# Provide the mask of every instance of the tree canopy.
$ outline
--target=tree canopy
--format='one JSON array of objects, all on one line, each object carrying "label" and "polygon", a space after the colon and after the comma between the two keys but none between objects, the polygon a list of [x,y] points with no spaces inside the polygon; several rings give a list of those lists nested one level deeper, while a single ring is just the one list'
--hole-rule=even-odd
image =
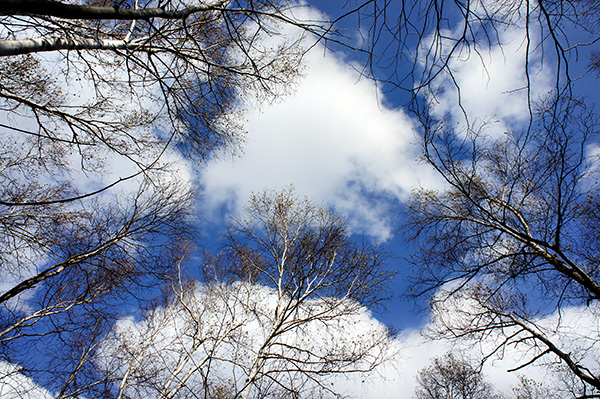
[{"label": "tree canopy", "polygon": [[[388,330],[380,326],[345,341],[338,336],[370,307],[380,303],[389,274],[382,268],[387,257],[378,246],[356,241],[340,214],[287,191],[256,194],[245,211],[235,216],[224,236],[222,253],[204,256],[203,282],[186,278],[187,259],[197,260],[198,225],[196,171],[218,151],[239,154],[246,136],[241,110],[244,103],[275,101],[288,92],[303,72],[303,56],[319,42],[344,51],[354,69],[376,82],[379,96],[391,98],[409,114],[424,161],[442,181],[437,188],[418,187],[404,204],[401,230],[414,247],[410,296],[429,300],[433,339],[493,343],[484,349],[484,362],[513,349],[524,353],[514,372],[541,365],[563,381],[562,391],[580,399],[600,396],[597,318],[600,293],[599,269],[598,122],[591,86],[598,71],[598,3],[590,0],[472,1],[346,1],[329,20],[302,2],[281,0],[133,1],[7,0],[0,3],[0,337],[1,374],[27,385],[29,375],[58,397],[188,397],[221,398],[338,396],[330,384],[335,374],[369,374],[387,358]],[[448,354],[420,373],[418,397],[453,396],[429,392],[442,376],[446,387],[474,388],[462,398],[493,395],[476,370]],[[494,80],[495,62],[514,65],[513,84],[488,102],[515,101],[516,112],[502,114],[499,104],[478,107],[475,84]],[[524,378],[514,395],[540,396],[535,384]],[[320,345],[302,341],[317,325],[325,326]],[[593,322],[576,324],[569,316],[574,310]],[[478,61],[483,78],[463,68]],[[138,320],[123,318],[133,306]]]}]

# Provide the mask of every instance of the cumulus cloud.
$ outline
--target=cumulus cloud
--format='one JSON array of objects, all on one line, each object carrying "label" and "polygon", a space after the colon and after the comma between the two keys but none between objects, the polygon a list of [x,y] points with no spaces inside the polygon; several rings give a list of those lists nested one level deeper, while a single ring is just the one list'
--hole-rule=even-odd
[{"label": "cumulus cloud", "polygon": [[[246,202],[252,191],[259,192],[266,188],[281,188],[293,184],[300,193],[333,206],[348,216],[354,229],[383,241],[391,237],[393,229],[389,216],[390,209],[406,198],[414,186],[443,187],[431,169],[416,161],[421,154],[414,131],[415,123],[403,110],[390,108],[380,101],[385,97],[372,81],[363,78],[341,58],[317,46],[305,58],[304,75],[293,92],[278,102],[258,109],[249,106],[244,115],[248,136],[241,156],[234,158],[219,157],[212,160],[199,174],[207,209],[213,211],[224,205],[234,213]],[[479,46],[479,54],[465,52],[450,60],[449,66],[454,78],[442,75],[430,87],[435,94],[433,113],[439,116],[451,115],[458,125],[458,131],[465,131],[463,108],[467,112],[470,122],[475,125],[485,124],[488,133],[497,134],[524,126],[529,117],[528,95],[535,101],[550,90],[550,66],[543,66],[537,53],[526,57],[525,31],[516,24],[499,33],[501,46]],[[532,92],[527,91],[526,59],[528,63]],[[460,109],[455,83],[460,87]]]},{"label": "cumulus cloud", "polygon": [[[117,383],[128,395],[153,397],[157,392],[201,392],[205,389],[221,389],[225,392],[240,392],[256,364],[260,364],[261,377],[257,382],[257,388],[273,393],[282,385],[296,388],[304,395],[314,389],[319,393],[330,387],[335,391],[349,391],[348,380],[339,372],[370,379],[369,369],[387,359],[392,354],[386,328],[371,316],[367,310],[348,300],[338,303],[334,298],[324,298],[307,301],[290,315],[283,324],[286,328],[274,324],[279,301],[285,301],[276,290],[263,286],[246,283],[216,284],[198,284],[179,294],[173,302],[149,312],[142,320],[122,319],[115,325],[113,337],[108,339],[100,351],[98,361],[100,367],[114,374]],[[297,366],[306,373],[297,372]]]},{"label": "cumulus cloud", "polygon": [[[549,388],[558,392],[572,389],[579,390],[579,383],[557,356],[551,353],[544,353],[546,346],[539,341],[527,338],[531,336],[527,331],[512,323],[508,317],[489,310],[495,300],[488,298],[482,299],[482,293],[477,291],[485,288],[455,290],[459,283],[446,285],[435,293],[429,321],[418,333],[400,334],[408,339],[408,350],[399,353],[416,353],[414,361],[421,364],[424,357],[428,358],[427,364],[435,356],[451,351],[460,356],[478,362],[482,359],[487,359],[482,369],[483,373],[498,390],[508,395],[514,387],[518,385],[521,376],[543,383]],[[561,351],[568,354],[577,362],[596,376],[600,370],[600,308],[596,303],[585,306],[566,306],[552,313],[529,317],[523,320],[527,326],[542,335],[551,342]],[[409,348],[424,345],[424,350],[413,351]]]},{"label": "cumulus cloud", "polygon": [[[476,366],[483,356],[491,354],[498,345],[510,333],[493,335],[481,340],[458,339],[452,340],[434,339],[428,338],[424,332],[438,328],[439,320],[432,319],[422,330],[405,330],[396,337],[393,344],[397,354],[394,359],[382,366],[379,377],[370,379],[367,386],[359,380],[353,381],[356,388],[352,393],[357,397],[367,397],[375,399],[395,398],[400,399],[412,399],[416,384],[416,376],[419,371],[428,366],[435,357],[441,356],[447,352],[452,352],[458,357],[472,362]],[[560,392],[569,389],[570,373],[551,355],[514,372],[509,371],[522,365],[532,358],[533,346],[525,342],[517,346],[510,346],[492,355],[484,364],[482,370],[483,375],[496,390],[511,398],[513,388],[519,384],[521,376],[542,384],[545,389],[551,389]],[[566,352],[583,359],[583,364],[591,370],[598,370],[600,361],[598,308],[594,307],[572,307],[550,315],[532,319],[531,322],[536,325]],[[451,313],[451,309],[446,310]]]},{"label": "cumulus cloud", "polygon": [[[191,389],[201,389],[207,374],[212,376],[210,386],[241,386],[255,354],[269,332],[271,318],[277,303],[277,292],[270,288],[258,285],[236,283],[220,286],[196,285],[191,296],[184,296],[184,301],[157,308],[141,319],[123,318],[116,324],[113,336],[102,347],[98,362],[101,367],[113,373],[118,382],[127,374],[127,392],[151,396],[155,389],[168,383],[170,377],[183,382]],[[389,338],[385,327],[365,308],[356,313],[310,323],[277,339],[291,346],[301,346],[315,354],[333,353],[356,350],[356,346],[378,342],[374,354],[386,360],[370,373],[351,373],[326,376],[324,380],[339,392],[354,397],[409,399],[413,397],[418,372],[429,365],[433,359],[451,351],[460,358],[472,361],[475,366],[482,357],[492,352],[505,336],[492,334],[481,340],[457,339],[453,340],[433,339],[424,334],[440,328],[440,323],[463,317],[462,309],[475,306],[465,295],[445,304],[444,320],[433,316],[422,329],[409,329]],[[532,319],[534,323],[565,350],[574,353],[581,353],[586,359],[584,364],[592,369],[597,368],[600,349],[598,309],[573,307],[558,313]],[[538,382],[560,381],[561,370],[542,361],[515,372],[507,372],[531,359],[531,347],[525,342],[517,346],[510,346],[490,357],[484,365],[482,372],[498,391],[507,394],[519,383],[521,374]],[[265,365],[265,371],[282,366],[276,359],[271,359],[275,366]],[[310,305],[319,306],[317,300]]]},{"label": "cumulus cloud", "polygon": [[7,399],[49,399],[53,397],[48,391],[35,383],[31,378],[24,375],[18,366],[4,362],[0,362],[0,397]]},{"label": "cumulus cloud", "polygon": [[[550,64],[542,62],[542,50],[535,30],[525,31],[524,12],[520,15],[517,10],[506,10],[494,3],[484,1],[487,13],[498,14],[498,19],[509,18],[512,22],[496,32],[498,36],[497,41],[490,44],[481,39],[476,46],[462,46],[449,61],[447,73],[440,75],[430,88],[435,95],[430,98],[434,115],[441,117],[449,115],[457,122],[457,132],[465,131],[466,125],[465,114],[471,128],[484,127],[486,133],[496,135],[526,126],[530,116],[529,101],[535,102],[546,97],[552,90],[552,68]],[[446,55],[456,42],[449,40],[442,40],[442,48],[439,52]],[[461,37],[463,26],[456,26],[452,32],[442,32],[448,37]],[[480,3],[475,3],[474,7],[482,7]],[[520,7],[526,7],[525,2]]]},{"label": "cumulus cloud", "polygon": [[[113,336],[107,340],[98,353],[98,364],[119,382],[124,375],[128,374],[128,393],[152,397],[155,389],[167,383],[170,377],[175,377],[171,383],[182,381],[194,389],[201,389],[204,377],[196,366],[211,367],[212,382],[223,387],[234,382],[241,383],[245,375],[240,368],[249,367],[248,363],[269,328],[268,318],[274,311],[277,295],[275,291],[263,286],[240,283],[219,288],[197,285],[185,301],[187,309],[179,304],[160,307],[148,313],[142,319],[124,318],[116,323]],[[415,375],[435,358],[451,350],[459,357],[476,361],[496,347],[499,337],[476,341],[464,340],[432,340],[422,333],[437,328],[441,320],[432,317],[423,329],[409,329],[379,342],[387,360],[369,374],[351,373],[329,377],[328,382],[337,391],[353,397],[375,399],[411,399],[416,385]],[[292,334],[285,340],[288,344],[301,343],[316,353],[329,349],[338,350],[353,350],[356,342],[365,341],[370,337],[383,337],[387,329],[365,308],[358,313],[324,322],[311,323]],[[580,353],[586,357],[585,365],[592,369],[597,368],[600,351],[598,347],[600,326],[597,307],[569,307],[562,311],[532,320],[565,350],[575,354]],[[560,369],[540,363],[532,365],[518,372],[506,372],[524,363],[530,354],[524,346],[510,347],[489,359],[483,367],[483,374],[498,391],[509,394],[522,374],[539,382],[560,381]],[[17,366],[0,362],[2,377],[0,381],[0,396],[10,398],[49,398],[54,397],[20,372]],[[471,307],[468,298],[464,297],[448,304],[445,314],[460,318],[459,309],[464,306]],[[208,366],[207,359],[212,356],[214,362]]]},{"label": "cumulus cloud", "polygon": [[431,172],[416,161],[419,151],[410,118],[400,110],[389,109],[376,100],[381,95],[373,82],[359,78],[355,71],[333,55],[313,50],[306,58],[307,69],[294,93],[277,103],[262,109],[250,109],[246,112],[248,139],[239,158],[212,160],[201,173],[201,182],[208,206],[213,207],[228,203],[234,211],[249,198],[252,191],[258,192],[266,188],[281,188],[293,184],[299,193],[334,206],[349,217],[353,227],[360,232],[364,232],[382,240],[389,239],[392,230],[387,213],[394,200],[406,198],[411,189],[418,183],[429,184],[433,179]]}]

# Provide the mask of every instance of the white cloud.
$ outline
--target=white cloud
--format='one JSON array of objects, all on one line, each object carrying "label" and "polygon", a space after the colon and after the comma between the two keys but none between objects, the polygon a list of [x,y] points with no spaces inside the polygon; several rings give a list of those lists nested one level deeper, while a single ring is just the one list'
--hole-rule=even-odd
[{"label": "white cloud", "polygon": [[[422,152],[413,131],[415,123],[403,110],[389,108],[380,101],[384,96],[372,81],[363,78],[343,60],[317,46],[305,58],[304,77],[299,81],[294,93],[260,110],[251,107],[244,114],[249,135],[240,157],[231,159],[213,159],[201,173],[200,180],[209,213],[225,203],[234,213],[247,201],[251,192],[285,187],[294,184],[299,193],[333,206],[346,215],[357,232],[364,232],[382,241],[390,238],[393,228],[388,218],[390,209],[406,198],[414,186],[442,187],[440,180],[429,168],[415,161]],[[449,66],[461,90],[461,104],[467,112],[471,123],[486,124],[487,133],[497,134],[523,125],[529,119],[527,81],[525,70],[525,30],[512,27],[499,33],[502,46],[479,46],[479,54],[462,55],[452,59]],[[437,92],[434,113],[439,116],[451,114],[460,130],[464,123],[462,110],[458,107],[457,92],[450,78],[441,76],[431,88]],[[549,92],[549,66],[542,67],[538,55],[530,55],[529,69],[533,90],[530,94],[533,101]]]},{"label": "white cloud", "polygon": [[[448,68],[453,75],[441,74],[430,87],[432,92],[436,92],[435,99],[432,98],[433,113],[440,117],[450,114],[457,124],[457,132],[465,131],[465,112],[473,129],[485,124],[485,132],[494,135],[500,134],[512,129],[521,129],[527,126],[530,115],[528,97],[535,102],[547,96],[552,89],[552,68],[550,64],[542,62],[541,48],[536,33],[533,29],[528,32],[524,29],[524,14],[520,14],[514,10],[503,10],[494,3],[486,4],[487,12],[510,12],[513,24],[498,29],[498,43],[490,45],[483,40],[478,41],[477,45],[464,46],[448,61]],[[457,38],[462,36],[463,26],[457,26],[453,32],[443,32],[449,37]],[[443,55],[456,43],[450,40],[443,40]],[[477,2],[474,6],[482,7]],[[500,14],[499,19],[506,17]],[[526,40],[530,40],[529,48]]]},{"label": "white cloud", "polygon": [[[487,330],[481,328],[498,325],[499,321],[497,316],[490,313],[477,301],[471,297],[468,290],[452,293],[459,283],[447,285],[436,292],[429,322],[418,332],[401,333],[399,340],[408,343],[400,353],[408,355],[411,360],[413,373],[429,363],[433,357],[442,355],[447,351],[451,351],[461,357],[477,361],[489,356],[482,370],[485,377],[502,393],[509,394],[518,383],[521,375],[534,380],[554,389],[563,390],[568,387],[563,383],[574,376],[556,356],[550,353],[539,358],[531,364],[528,363],[547,348],[541,342],[523,338],[529,335],[516,327],[494,328]],[[588,306],[566,306],[554,313],[527,318],[527,325],[541,333],[562,351],[571,355],[573,359],[589,369],[596,376],[600,370],[600,308],[596,303]],[[415,382],[413,378],[408,384],[412,393]]]},{"label": "white cloud", "polygon": [[49,399],[53,397],[48,391],[38,385],[29,377],[22,374],[20,369],[18,366],[4,362],[0,362],[0,396],[4,399]]},{"label": "white cloud", "polygon": [[[179,375],[185,375],[195,364],[204,367],[203,358],[209,354],[221,360],[214,360],[212,366],[214,381],[227,381],[234,385],[243,381],[241,370],[246,367],[267,332],[276,303],[277,293],[272,289],[256,285],[235,284],[230,286],[221,286],[221,291],[202,285],[196,287],[192,297],[186,297],[187,310],[178,305],[160,308],[148,314],[143,320],[123,319],[115,325],[115,337],[100,350],[102,367],[116,372],[117,382],[130,365],[131,389],[143,390],[145,385],[136,385],[136,376],[138,371],[155,373],[156,381],[145,381],[151,386],[155,383],[164,384],[176,365],[182,365],[181,359],[190,354],[192,361],[178,370]],[[500,336],[474,341],[466,339],[451,340],[432,340],[425,337],[424,332],[435,330],[443,320],[433,317],[424,328],[407,330],[382,342],[381,350],[392,356],[370,374],[351,373],[330,377],[326,380],[339,392],[353,397],[375,399],[411,399],[416,385],[415,377],[420,370],[429,365],[433,358],[452,351],[459,357],[476,362],[494,349]],[[316,354],[324,347],[339,349],[385,332],[383,325],[364,308],[352,316],[347,315],[324,322],[311,323],[282,338],[284,342],[304,345]],[[598,343],[599,322],[597,308],[565,308],[561,315],[554,314],[532,320],[571,353],[586,353],[586,365],[592,369],[598,368],[596,360],[600,354]],[[553,367],[547,368],[542,364],[529,366],[517,372],[506,371],[524,363],[530,356],[526,343],[518,347],[508,347],[486,362],[483,369],[484,376],[499,391],[507,395],[518,382],[521,374],[540,382],[559,381],[559,376]],[[446,310],[448,316],[454,319],[461,317],[458,309],[470,306],[466,297],[453,302],[448,302]],[[199,370],[186,383],[192,387],[201,384]],[[195,348],[191,347],[201,336],[208,339]]]},{"label": "white cloud", "polygon": [[426,167],[417,164],[416,157],[419,152],[411,121],[402,111],[389,109],[378,103],[377,98],[381,95],[373,82],[359,78],[355,71],[331,54],[324,56],[322,52],[314,51],[306,56],[306,71],[295,92],[279,102],[260,110],[252,109],[246,112],[248,138],[241,157],[232,159],[213,159],[201,173],[201,180],[205,197],[210,208],[226,203],[233,206],[234,211],[248,199],[251,192],[286,187],[293,183],[298,193],[334,206],[349,217],[352,226],[359,232],[364,232],[382,240],[389,239],[392,229],[386,213],[395,200],[406,198],[412,187],[418,183],[429,184],[434,178]]},{"label": "white cloud", "polygon": [[[372,373],[355,372],[381,362],[391,355],[390,341],[385,327],[364,308],[349,300],[331,306],[332,298],[321,298],[305,302],[282,327],[274,325],[275,311],[280,297],[275,289],[246,283],[216,284],[206,285],[198,284],[168,305],[151,311],[139,322],[127,317],[116,323],[113,337],[107,340],[99,352],[98,364],[102,368],[115,373],[115,386],[126,387],[126,394],[152,397],[161,386],[167,391],[176,387],[178,381],[184,382],[181,392],[202,390],[205,382],[212,388],[219,386],[239,393],[254,364],[259,348],[272,354],[260,368],[264,376],[256,383],[272,392],[279,387],[269,387],[269,376],[288,386],[298,386],[301,392],[310,392],[315,380],[337,391],[349,392],[353,385],[339,371],[350,372],[351,378],[371,378]],[[295,371],[295,367],[301,367],[311,378]],[[275,354],[280,354],[291,361],[280,360]],[[273,335],[273,328],[279,328],[278,333]]]},{"label": "white cloud", "polygon": [[[214,381],[225,381],[232,376],[236,379],[235,367],[224,358],[242,364],[247,361],[268,325],[263,323],[274,310],[276,293],[269,288],[251,285],[237,286],[236,301],[224,291],[212,291],[199,284],[194,292],[193,301],[186,301],[190,309],[163,307],[150,313],[143,319],[123,318],[115,326],[115,338],[107,342],[100,351],[98,362],[117,378],[125,373],[131,356],[135,357],[130,382],[135,383],[136,368],[149,373],[155,372],[156,381],[145,381],[149,387],[154,382],[162,382],[187,354],[192,354],[195,364],[200,364],[207,353],[221,358],[221,364],[213,364],[213,372],[221,376]],[[429,365],[433,358],[452,350],[459,358],[478,359],[496,345],[493,339],[474,342],[467,340],[432,340],[424,337],[423,332],[432,329],[439,320],[431,320],[421,329],[409,329],[387,340],[385,351],[394,355],[369,375],[357,374],[340,375],[329,379],[337,391],[356,398],[383,399],[412,399],[416,383],[415,377],[420,370]],[[564,309],[560,315],[555,313],[533,321],[551,334],[562,334],[558,342],[571,353],[585,353],[588,359],[586,365],[592,369],[597,368],[600,351],[598,347],[600,326],[597,307],[574,307]],[[318,345],[323,344],[339,348],[373,334],[385,332],[383,325],[364,308],[358,314],[329,322],[329,328],[322,323],[311,324],[291,339],[310,346],[313,351],[318,351]],[[496,389],[508,395],[517,383],[521,374],[540,382],[555,383],[559,378],[553,369],[532,365],[514,374],[506,371],[523,363],[525,347],[504,350],[502,358],[493,356],[484,366],[483,373]],[[17,366],[0,362],[0,396],[8,398],[49,398],[54,397],[20,372]],[[191,348],[197,338],[192,333],[195,322],[200,322],[202,334],[213,337],[226,333],[230,337],[216,345],[214,340],[205,341],[200,350]],[[197,370],[187,382],[192,388],[201,375]],[[179,371],[181,377],[194,366],[192,362]],[[452,314],[452,307],[464,306],[464,302],[458,301],[446,310]],[[143,386],[131,386],[138,389],[144,390]],[[145,393],[152,397],[152,390]],[[237,348],[235,342],[242,342]]]}]

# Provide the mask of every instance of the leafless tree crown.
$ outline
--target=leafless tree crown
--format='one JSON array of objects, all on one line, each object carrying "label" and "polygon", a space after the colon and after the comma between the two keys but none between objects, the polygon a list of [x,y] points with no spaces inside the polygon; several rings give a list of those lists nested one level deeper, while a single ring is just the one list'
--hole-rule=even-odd
[{"label": "leafless tree crown", "polygon": [[[177,265],[191,252],[194,238],[193,184],[186,176],[188,163],[197,166],[217,149],[235,152],[243,139],[243,128],[237,120],[239,101],[256,97],[272,99],[283,93],[299,73],[299,62],[307,48],[329,32],[330,23],[301,18],[304,9],[287,2],[257,1],[213,1],[188,3],[177,1],[87,2],[43,0],[4,1],[0,5],[0,159],[0,272],[3,284],[0,294],[0,352],[2,360],[23,365],[24,370],[61,397],[100,396],[110,391],[113,382],[94,362],[93,357],[115,318],[134,302],[145,303],[150,290],[177,278]],[[36,355],[36,346],[53,352]]]}]

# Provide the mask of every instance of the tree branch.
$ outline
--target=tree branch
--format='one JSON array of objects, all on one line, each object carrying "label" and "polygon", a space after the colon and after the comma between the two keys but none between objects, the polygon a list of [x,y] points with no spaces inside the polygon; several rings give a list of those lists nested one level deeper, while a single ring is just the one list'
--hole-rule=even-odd
[{"label": "tree branch", "polygon": [[45,52],[61,50],[139,50],[149,51],[151,48],[140,43],[139,39],[135,41],[96,39],[73,39],[61,37],[54,38],[32,38],[13,40],[0,40],[0,56],[7,56],[20,55],[32,53]]},{"label": "tree branch", "polygon": [[229,0],[219,0],[211,3],[192,6],[181,10],[167,10],[163,8],[133,9],[114,7],[108,7],[90,6],[75,4],[66,4],[58,1],[50,0],[3,0],[0,4],[0,15],[4,15],[13,16],[17,15],[28,16],[49,16],[64,19],[97,20],[143,20],[151,18],[172,19],[184,19],[194,13],[203,12],[221,9]]}]

